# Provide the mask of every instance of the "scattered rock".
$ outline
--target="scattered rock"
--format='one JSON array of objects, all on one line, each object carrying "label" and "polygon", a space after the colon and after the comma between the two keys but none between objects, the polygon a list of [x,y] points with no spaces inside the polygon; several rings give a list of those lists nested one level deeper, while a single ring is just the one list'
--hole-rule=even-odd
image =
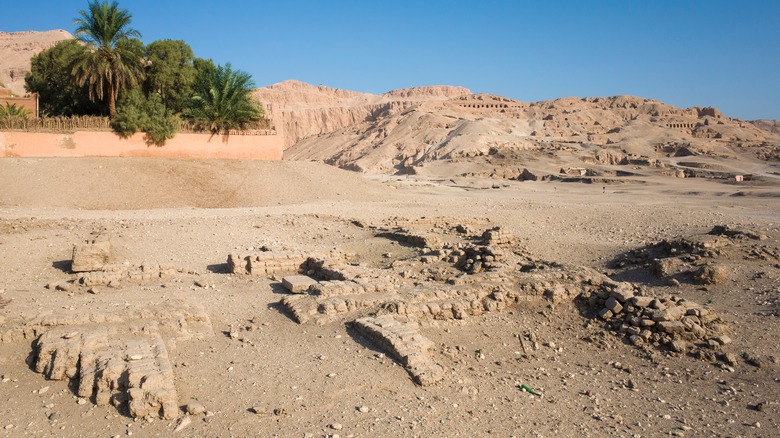
[{"label": "scattered rock", "polygon": [[722,283],[728,279],[727,269],[719,265],[706,265],[699,268],[694,274],[694,279],[695,283],[705,285],[713,285]]},{"label": "scattered rock", "polygon": [[190,401],[184,408],[185,412],[190,415],[200,415],[205,413],[206,409],[204,405],[196,401]]},{"label": "scattered rock", "polygon": [[177,424],[177,425],[174,430],[174,433],[178,432],[184,429],[190,425],[191,424],[191,420],[189,416],[185,416],[181,418]]}]

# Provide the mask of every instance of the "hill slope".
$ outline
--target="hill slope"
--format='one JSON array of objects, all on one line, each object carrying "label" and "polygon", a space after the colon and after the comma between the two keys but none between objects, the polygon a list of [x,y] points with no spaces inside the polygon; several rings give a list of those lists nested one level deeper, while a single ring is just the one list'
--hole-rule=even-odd
[{"label": "hill slope", "polygon": [[72,39],[72,35],[64,30],[53,30],[42,32],[33,31],[15,32],[0,32],[0,83],[17,95],[21,96],[25,94],[24,77],[30,70],[31,60],[33,56],[63,40]]},{"label": "hill slope", "polygon": [[[653,100],[629,96],[602,98],[565,98],[542,102],[526,103],[497,96],[468,94],[448,99],[418,101],[402,106],[386,108],[372,118],[332,132],[304,138],[286,151],[284,158],[294,160],[321,160],[337,166],[359,171],[389,173],[420,173],[422,167],[433,162],[469,163],[472,173],[518,177],[525,167],[544,174],[559,173],[561,167],[585,167],[593,165],[630,165],[662,168],[672,163],[674,157],[697,155],[713,158],[737,158],[741,161],[758,163],[763,160],[776,160],[780,137],[771,131],[743,121],[726,117],[714,108],[678,108]],[[735,166],[734,172],[745,171]]]}]

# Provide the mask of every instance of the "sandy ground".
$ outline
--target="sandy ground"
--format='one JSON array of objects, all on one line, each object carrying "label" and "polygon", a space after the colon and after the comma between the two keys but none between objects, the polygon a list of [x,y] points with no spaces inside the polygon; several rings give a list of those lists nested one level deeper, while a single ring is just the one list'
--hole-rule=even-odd
[{"label": "sandy ground", "polygon": [[[0,324],[46,311],[100,309],[121,314],[125,308],[177,300],[203,306],[212,321],[213,337],[167,343],[179,403],[201,402],[209,412],[192,416],[176,436],[676,436],[780,436],[780,380],[779,367],[780,260],[743,261],[741,249],[729,251],[729,279],[719,284],[667,286],[644,269],[613,269],[610,261],[629,251],[666,239],[700,235],[721,224],[766,235],[763,243],[776,250],[780,233],[780,191],[778,187],[724,184],[715,181],[651,177],[642,184],[602,185],[572,183],[495,181],[486,179],[365,176],[316,163],[115,159],[0,159],[0,288],[7,303],[0,310]],[[721,316],[733,341],[722,351],[759,358],[758,367],[740,359],[733,367],[665,350],[636,348],[574,304],[522,303],[505,310],[459,320],[421,320],[420,332],[437,345],[430,356],[446,370],[444,380],[432,386],[417,386],[402,366],[351,327],[352,316],[321,325],[296,323],[277,305],[285,294],[275,279],[225,273],[227,254],[252,252],[263,246],[309,253],[337,249],[357,253],[367,266],[409,251],[375,235],[367,225],[381,226],[392,218],[440,217],[453,224],[482,222],[511,231],[524,249],[538,259],[592,268],[618,279],[638,282],[655,295],[674,294],[708,305]],[[47,380],[30,367],[33,338],[0,344],[0,436],[169,436],[181,420],[133,419],[123,410],[79,398],[67,381]],[[68,269],[73,247],[99,229],[110,232],[116,260],[136,265],[151,261],[183,270],[176,278],[95,289],[49,290],[44,286],[74,278]],[[522,383],[544,394],[538,397],[518,390]],[[241,339],[230,338],[231,327],[240,329]]]}]

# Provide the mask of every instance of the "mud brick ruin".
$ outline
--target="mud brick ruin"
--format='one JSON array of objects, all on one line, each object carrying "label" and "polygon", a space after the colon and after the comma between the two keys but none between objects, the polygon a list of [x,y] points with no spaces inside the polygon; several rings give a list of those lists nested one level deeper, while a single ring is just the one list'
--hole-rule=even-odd
[{"label": "mud brick ruin", "polygon": [[120,313],[48,311],[29,318],[19,318],[4,322],[4,327],[14,327],[0,332],[0,342],[11,342],[23,339],[34,339],[34,370],[53,380],[74,379],[77,383],[76,395],[93,399],[98,406],[110,404],[120,409],[125,409],[133,417],[157,416],[169,419],[178,417],[180,412],[173,374],[165,341],[199,339],[214,336],[210,319],[203,309],[180,303],[164,302],[153,306],[129,308]]},{"label": "mud brick ruin", "polygon": [[74,246],[71,271],[77,274],[76,282],[83,286],[116,286],[123,282],[136,284],[156,279],[167,279],[174,278],[179,272],[175,267],[144,262],[139,266],[112,263],[112,254],[110,237],[106,234],[99,234],[96,238]]},{"label": "mud brick ruin", "polygon": [[[166,343],[179,340],[200,339],[213,336],[213,330],[209,316],[202,308],[179,302],[164,301],[146,306],[125,306],[121,312],[77,311],[59,309],[43,311],[38,314],[0,320],[0,343],[33,340],[33,370],[53,380],[71,379],[76,382],[76,395],[93,400],[97,406],[112,405],[134,417],[160,417],[172,420],[181,414]],[[58,284],[55,289],[68,289],[98,285],[119,286],[124,283],[138,284],[154,279],[171,278],[179,273],[177,269],[144,263],[140,266],[112,264],[111,240],[106,234],[100,234],[95,238],[74,246],[72,265],[73,278],[72,285]]]},{"label": "mud brick ruin", "polygon": [[716,315],[704,306],[676,298],[648,296],[644,288],[634,284],[617,282],[594,270],[535,259],[527,253],[510,232],[499,227],[481,228],[488,222],[476,220],[466,224],[440,219],[423,218],[415,221],[392,219],[385,226],[372,228],[375,237],[388,239],[414,249],[414,257],[393,260],[388,269],[369,268],[351,261],[353,256],[335,252],[328,256],[269,251],[250,256],[228,256],[231,273],[282,277],[282,284],[290,294],[281,299],[282,309],[299,324],[346,322],[402,364],[417,384],[424,385],[434,384],[446,377],[432,356],[433,344],[418,330],[418,322],[425,319],[460,320],[490,312],[499,312],[524,301],[545,301],[553,305],[569,303],[581,298],[591,309],[590,314],[608,322],[607,329],[623,334],[636,346],[661,346],[678,351],[688,351],[698,345],[713,349],[727,342],[721,335],[722,328]]},{"label": "mud brick ruin", "polygon": [[[574,309],[641,349],[661,348],[710,360],[722,360],[721,347],[731,342],[718,316],[708,307],[674,296],[651,296],[646,288],[629,282],[618,282],[592,269],[535,259],[511,233],[484,220],[459,221],[443,218],[424,218],[417,220],[391,219],[381,226],[366,228],[377,239],[388,239],[405,248],[401,257],[388,252],[379,268],[367,256],[334,250],[323,253],[287,251],[264,251],[249,255],[230,254],[227,261],[230,275],[266,276],[277,282],[289,293],[280,300],[280,308],[298,324],[345,323],[402,365],[415,383],[426,387],[447,379],[447,372],[437,361],[437,348],[425,335],[420,323],[429,320],[464,320],[489,312],[501,312],[529,300]],[[33,339],[33,369],[51,379],[74,379],[77,395],[91,398],[97,405],[111,404],[135,417],[175,418],[181,414],[166,342],[214,336],[209,316],[203,309],[180,303],[163,302],[147,307],[134,307],[118,313],[52,311],[3,321],[0,327],[0,342]],[[146,263],[137,266],[112,264],[110,239],[101,236],[73,248],[74,283],[80,287],[101,284],[116,286],[175,276],[183,271]],[[700,270],[680,273],[673,270],[684,262],[712,268],[712,261],[732,239],[755,240],[761,238],[718,228],[699,241],[666,242],[628,253],[615,264],[663,264],[665,259],[681,261],[653,271],[699,282]],[[754,245],[756,255],[764,248]]]}]

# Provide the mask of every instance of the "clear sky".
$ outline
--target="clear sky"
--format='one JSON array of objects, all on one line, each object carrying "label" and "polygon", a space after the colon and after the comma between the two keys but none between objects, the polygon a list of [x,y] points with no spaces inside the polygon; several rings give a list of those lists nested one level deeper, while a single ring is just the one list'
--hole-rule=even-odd
[{"label": "clear sky", "polygon": [[[677,106],[716,106],[729,116],[745,119],[780,119],[780,0],[570,0],[484,0],[480,1],[398,0],[389,1],[359,0],[286,1],[120,0],[119,4],[133,15],[132,27],[141,32],[145,43],[165,38],[186,40],[197,56],[232,65],[251,74],[259,87],[292,78],[313,84],[373,93],[420,85],[460,85],[475,92],[496,94],[524,101],[537,101],[569,96],[607,96],[625,94],[655,99]],[[87,0],[3,0],[0,6],[0,31],[65,29],[73,34],[76,11],[86,8]]]}]

